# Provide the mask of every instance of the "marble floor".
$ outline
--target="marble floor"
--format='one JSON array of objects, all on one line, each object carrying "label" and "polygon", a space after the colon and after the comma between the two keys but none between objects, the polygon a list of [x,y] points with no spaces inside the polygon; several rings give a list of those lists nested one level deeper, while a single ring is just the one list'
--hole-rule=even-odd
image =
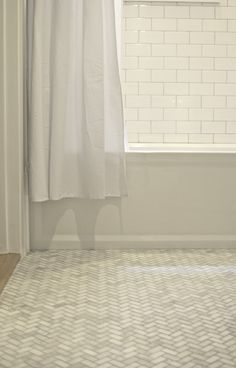
[{"label": "marble floor", "polygon": [[194,250],[171,250],[169,251],[127,251],[78,251],[40,252],[32,253],[20,261],[12,277],[0,297],[0,368],[151,368],[236,368],[236,250],[218,250],[214,251]]}]

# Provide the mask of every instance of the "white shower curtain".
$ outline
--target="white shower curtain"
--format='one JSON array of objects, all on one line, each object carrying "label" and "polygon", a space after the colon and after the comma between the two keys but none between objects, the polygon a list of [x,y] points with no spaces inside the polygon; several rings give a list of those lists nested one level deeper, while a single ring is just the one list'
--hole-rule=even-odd
[{"label": "white shower curtain", "polygon": [[33,201],[56,200],[63,198],[94,198],[119,197],[126,194],[123,109],[117,50],[117,42],[120,35],[116,35],[116,26],[119,27],[119,20],[115,20],[115,15],[119,16],[122,0],[29,0],[29,15],[32,19],[30,28],[29,67],[30,76],[29,95],[29,142],[30,185],[31,197]]}]

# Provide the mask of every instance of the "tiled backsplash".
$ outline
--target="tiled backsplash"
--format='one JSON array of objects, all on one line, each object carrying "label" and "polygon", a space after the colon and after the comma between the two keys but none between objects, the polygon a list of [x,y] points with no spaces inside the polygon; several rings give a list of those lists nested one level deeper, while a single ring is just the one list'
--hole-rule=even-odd
[{"label": "tiled backsplash", "polygon": [[219,144],[236,143],[236,0],[222,0],[220,5],[192,4],[175,4],[148,2],[140,3],[126,2],[124,8],[124,21],[125,35],[123,65],[123,85],[126,121],[130,145],[134,146],[152,145],[164,143]]}]

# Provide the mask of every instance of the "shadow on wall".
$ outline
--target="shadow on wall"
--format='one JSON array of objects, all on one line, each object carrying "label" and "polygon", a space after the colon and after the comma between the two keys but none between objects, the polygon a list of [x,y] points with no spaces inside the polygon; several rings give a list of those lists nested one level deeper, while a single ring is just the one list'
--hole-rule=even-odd
[{"label": "shadow on wall", "polygon": [[[60,201],[40,203],[32,203],[30,212],[34,214],[31,218],[31,239],[33,236],[33,249],[95,249],[97,227],[107,235],[114,233],[123,233],[121,201],[123,200],[115,197],[114,199],[100,200],[65,199]],[[104,215],[100,216],[101,212]],[[102,217],[101,221],[98,220]]]},{"label": "shadow on wall", "polygon": [[31,204],[30,216],[31,250],[58,249],[140,248],[177,247],[213,247],[236,246],[236,188],[236,154],[189,154],[160,153],[140,154],[128,154],[127,164],[128,184],[129,197],[103,200],[82,200],[74,199],[43,203]]}]

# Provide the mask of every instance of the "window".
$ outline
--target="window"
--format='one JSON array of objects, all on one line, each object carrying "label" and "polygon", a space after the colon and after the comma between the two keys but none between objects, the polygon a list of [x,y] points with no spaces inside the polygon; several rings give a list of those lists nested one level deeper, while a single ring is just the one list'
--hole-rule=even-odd
[{"label": "window", "polygon": [[123,90],[125,106],[125,118],[131,147],[149,147],[172,144],[177,145],[191,144],[198,145],[236,144],[236,7],[232,6],[226,7],[196,4],[178,5],[150,2],[146,5],[144,1],[134,4],[130,1],[125,3],[124,10],[124,23],[125,27],[123,69]]}]

